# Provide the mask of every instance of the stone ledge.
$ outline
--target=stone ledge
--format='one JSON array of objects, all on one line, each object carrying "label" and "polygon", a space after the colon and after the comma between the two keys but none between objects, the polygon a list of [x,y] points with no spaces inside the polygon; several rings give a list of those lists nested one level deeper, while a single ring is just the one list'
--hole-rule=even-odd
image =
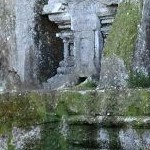
[{"label": "stone ledge", "polygon": [[98,124],[100,126],[105,128],[106,127],[125,127],[129,128],[127,127],[138,128],[148,128],[149,130],[150,126],[150,117],[146,116],[137,117],[135,116],[131,117],[123,116],[86,116],[83,115],[79,116],[72,116],[71,118],[71,116],[66,119],[66,120],[68,123],[69,124]]}]

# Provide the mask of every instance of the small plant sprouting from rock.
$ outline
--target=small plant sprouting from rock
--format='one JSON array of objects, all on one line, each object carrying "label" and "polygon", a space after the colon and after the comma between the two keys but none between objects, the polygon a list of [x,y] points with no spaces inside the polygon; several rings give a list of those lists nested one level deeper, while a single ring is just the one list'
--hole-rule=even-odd
[{"label": "small plant sprouting from rock", "polygon": [[96,89],[97,85],[96,82],[95,82],[91,80],[86,80],[86,81],[80,84],[75,86],[73,89],[78,90],[92,90]]},{"label": "small plant sprouting from rock", "polygon": [[129,76],[128,82],[129,86],[129,87],[136,88],[137,87],[146,88],[150,87],[150,76],[147,75],[147,76],[141,72],[131,72]]}]

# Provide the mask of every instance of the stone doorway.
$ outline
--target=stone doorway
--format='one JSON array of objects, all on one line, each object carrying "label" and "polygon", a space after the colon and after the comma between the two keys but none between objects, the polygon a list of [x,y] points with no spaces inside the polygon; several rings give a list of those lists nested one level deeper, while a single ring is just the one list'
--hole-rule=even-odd
[{"label": "stone doorway", "polygon": [[57,73],[57,69],[59,66],[60,60],[61,62],[64,58],[64,47],[62,38],[56,37],[56,33],[59,32],[58,26],[55,23],[48,20],[47,16],[43,16],[41,15],[38,21],[36,29],[38,34],[40,35],[36,36],[35,43],[38,43],[39,51],[40,54],[38,60],[38,78],[41,83],[46,81],[47,79],[52,77],[53,76]]}]

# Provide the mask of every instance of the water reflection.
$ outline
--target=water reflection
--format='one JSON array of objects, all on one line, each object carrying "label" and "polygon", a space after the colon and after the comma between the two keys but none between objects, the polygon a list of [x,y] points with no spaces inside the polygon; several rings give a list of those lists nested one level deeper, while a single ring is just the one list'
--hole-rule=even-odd
[{"label": "water reflection", "polygon": [[[55,123],[51,123],[49,124],[44,124],[43,127],[42,138],[40,146],[41,150],[98,150],[102,149],[109,150],[107,149],[116,150],[130,150],[149,149],[150,147],[150,129],[129,129],[109,128],[102,128],[98,125],[85,125],[87,124],[79,125],[66,125],[66,122],[63,127],[62,124]],[[60,128],[61,126],[63,130]]]},{"label": "water reflection", "polygon": [[44,124],[43,127],[42,138],[40,146],[42,150],[67,150],[68,148],[68,144],[66,139],[64,135],[63,137],[63,133],[62,135],[59,129],[60,125],[55,123],[50,123],[52,124]]}]

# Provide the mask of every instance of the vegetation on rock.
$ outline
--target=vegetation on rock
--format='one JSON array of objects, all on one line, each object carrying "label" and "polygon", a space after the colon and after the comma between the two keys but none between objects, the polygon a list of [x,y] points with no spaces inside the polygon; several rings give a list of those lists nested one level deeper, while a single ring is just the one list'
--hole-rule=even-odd
[{"label": "vegetation on rock", "polygon": [[131,68],[133,53],[135,46],[137,37],[138,29],[138,25],[140,24],[141,14],[141,2],[139,1],[135,1],[133,2],[124,2],[120,4],[118,10],[115,21],[112,27],[112,29],[107,39],[104,49],[104,56],[107,57],[108,57],[114,54],[118,56],[123,59],[127,69],[130,70]]},{"label": "vegetation on rock", "polygon": [[142,73],[133,71],[132,64],[134,51],[135,49],[138,31],[138,26],[140,23],[142,11],[142,1],[138,1],[140,0],[136,1],[132,1],[122,2],[119,6],[115,21],[112,27],[112,29],[107,39],[104,49],[104,57],[109,57],[113,55],[115,55],[122,59],[128,71],[128,75],[129,77],[127,81],[128,82],[128,86],[131,87],[135,88],[136,87],[140,87],[145,88],[150,87],[150,77],[143,74]]},{"label": "vegetation on rock", "polygon": [[[125,89],[121,90],[115,89],[109,89],[111,90],[101,91],[92,90],[82,91],[76,91],[70,90],[53,92],[49,93],[39,93],[35,92],[20,94],[14,93],[9,95],[8,93],[0,95],[0,135],[8,134],[11,139],[11,133],[13,127],[26,128],[30,128],[31,126],[38,125],[45,126],[45,123],[49,123],[56,124],[60,126],[62,121],[66,120],[65,121],[70,124],[97,124],[96,117],[99,116],[104,116],[103,120],[101,125],[105,127],[120,126],[125,125],[124,122],[117,123],[117,116],[130,117],[141,117],[150,115],[150,89]],[[141,118],[132,123],[133,127],[147,127]],[[48,140],[45,136],[47,135],[44,126],[42,136],[42,137]],[[59,135],[60,139],[59,140],[64,143],[64,146],[67,146],[65,140],[61,139],[61,135]],[[11,149],[13,149],[13,145],[11,145],[10,138],[8,142]],[[59,131],[55,131],[52,133],[57,133]],[[51,138],[55,137],[57,136],[51,136]],[[57,144],[60,146],[61,142]]]}]

